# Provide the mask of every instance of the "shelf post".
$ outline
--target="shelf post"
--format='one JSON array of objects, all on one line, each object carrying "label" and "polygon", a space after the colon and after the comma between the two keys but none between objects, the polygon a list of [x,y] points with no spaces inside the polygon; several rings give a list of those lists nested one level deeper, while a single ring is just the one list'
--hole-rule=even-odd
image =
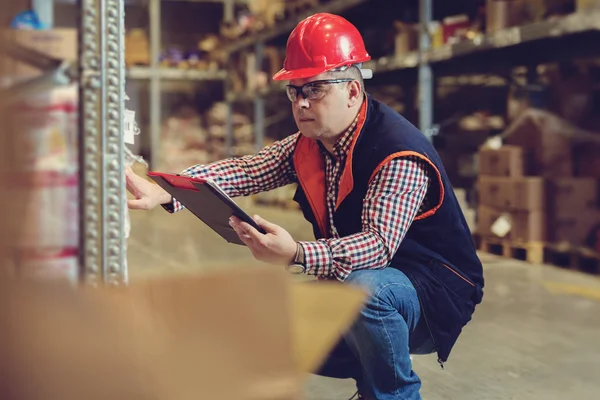
[{"label": "shelf post", "polygon": [[150,38],[150,60],[151,64],[150,69],[150,114],[149,118],[150,128],[150,156],[149,165],[151,169],[156,169],[160,158],[160,136],[161,114],[161,88],[159,72],[159,60],[161,36],[161,0],[150,0],[149,6]]},{"label": "shelf post", "polygon": [[[255,143],[256,151],[260,151],[262,149],[264,141],[265,119],[265,100],[263,95],[258,90],[254,100],[254,123]],[[256,73],[262,70],[264,54],[264,43],[260,41],[255,44],[255,49]]]},{"label": "shelf post", "polygon": [[224,0],[224,22],[227,23],[232,23],[234,19],[234,12],[235,4],[234,0]]},{"label": "shelf post", "polygon": [[432,137],[433,117],[434,86],[432,69],[430,64],[424,58],[424,54],[430,50],[431,45],[431,41],[429,33],[429,27],[432,20],[432,0],[420,0],[419,5],[420,24],[419,45],[418,95],[419,117],[419,128],[431,141]]},{"label": "shelf post", "polygon": [[79,45],[80,129],[79,153],[80,159],[80,233],[81,281],[92,286],[104,284],[118,285],[126,283],[127,275],[125,260],[124,223],[125,212],[124,203],[125,196],[123,127],[125,74],[123,37],[124,31],[124,0],[83,0],[79,3],[81,8]]}]

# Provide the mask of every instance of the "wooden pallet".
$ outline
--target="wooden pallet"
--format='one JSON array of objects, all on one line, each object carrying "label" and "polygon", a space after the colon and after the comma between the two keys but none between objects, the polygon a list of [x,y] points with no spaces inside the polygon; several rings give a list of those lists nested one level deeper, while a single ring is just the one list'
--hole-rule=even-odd
[{"label": "wooden pallet", "polygon": [[499,238],[479,236],[475,235],[475,240],[478,250],[488,253],[525,261],[534,264],[548,264],[557,266],[563,268],[571,269],[593,274],[600,274],[600,254],[588,248],[562,243],[558,244],[540,242],[525,242],[513,241]]},{"label": "wooden pallet", "polygon": [[478,249],[488,253],[521,260],[534,264],[540,264],[544,262],[544,248],[545,244],[542,242],[524,242],[512,241],[498,238],[488,237],[480,237]]}]

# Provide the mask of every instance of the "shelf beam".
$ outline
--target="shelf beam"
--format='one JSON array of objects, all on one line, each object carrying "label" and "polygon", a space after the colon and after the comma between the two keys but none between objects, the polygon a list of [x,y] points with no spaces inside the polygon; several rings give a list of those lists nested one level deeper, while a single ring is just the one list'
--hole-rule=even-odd
[{"label": "shelf beam", "polygon": [[[376,73],[383,73],[418,68],[422,62],[436,66],[452,61],[456,61],[462,58],[478,56],[485,54],[492,54],[496,51],[505,50],[525,45],[532,45],[537,42],[545,40],[558,40],[576,35],[595,32],[600,34],[600,11],[584,13],[576,13],[543,21],[505,29],[489,34],[482,34],[471,40],[464,40],[455,44],[449,44],[423,52],[421,57],[419,51],[397,56],[383,57],[365,64],[365,68],[370,68]],[[545,55],[543,59],[550,59],[553,55]],[[580,41],[582,46],[586,45],[584,41]],[[560,53],[558,48],[555,53]],[[506,63],[512,62],[507,59]]]},{"label": "shelf beam", "polygon": [[190,69],[164,68],[157,67],[156,69],[149,67],[129,67],[127,70],[127,77],[130,79],[137,79],[141,80],[148,79],[152,79],[156,77],[161,80],[178,80],[201,81],[213,81],[224,80],[228,74],[224,70],[210,71]]}]

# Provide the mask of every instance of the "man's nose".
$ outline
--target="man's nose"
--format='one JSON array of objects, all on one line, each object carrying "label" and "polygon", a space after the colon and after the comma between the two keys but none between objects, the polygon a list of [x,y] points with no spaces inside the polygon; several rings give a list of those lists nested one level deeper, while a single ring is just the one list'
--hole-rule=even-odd
[{"label": "man's nose", "polygon": [[295,105],[299,108],[305,108],[303,109],[309,108],[310,104],[309,102],[305,97],[300,94],[296,97]]}]

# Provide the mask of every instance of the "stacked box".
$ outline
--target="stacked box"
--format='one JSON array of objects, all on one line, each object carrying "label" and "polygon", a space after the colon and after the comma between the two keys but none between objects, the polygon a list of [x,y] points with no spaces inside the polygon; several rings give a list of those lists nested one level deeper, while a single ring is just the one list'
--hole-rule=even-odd
[{"label": "stacked box", "polygon": [[[600,223],[600,212],[598,204],[599,195],[598,191],[599,187],[597,179],[588,177],[564,177],[562,173],[556,177],[532,176],[528,168],[524,148],[512,145],[505,145],[497,150],[486,148],[479,152],[478,205],[477,232],[485,237],[498,237],[521,242],[567,242],[572,245],[584,245],[592,229]],[[533,170],[540,170],[536,165]]]}]

